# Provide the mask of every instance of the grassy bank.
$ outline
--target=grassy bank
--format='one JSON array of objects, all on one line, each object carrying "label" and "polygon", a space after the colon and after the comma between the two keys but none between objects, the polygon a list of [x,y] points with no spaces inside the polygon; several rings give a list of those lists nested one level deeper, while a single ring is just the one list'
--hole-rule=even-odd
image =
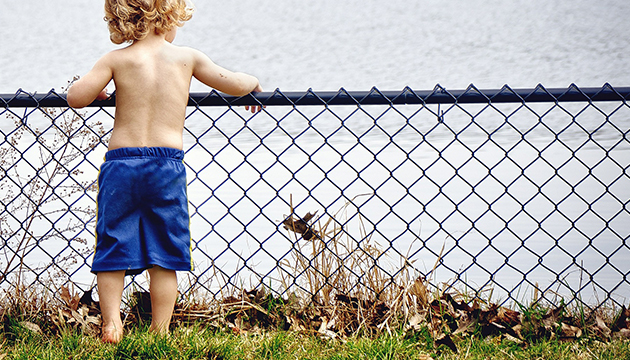
[{"label": "grassy bank", "polygon": [[0,359],[244,359],[458,359],[630,359],[629,311],[624,308],[607,316],[603,313],[581,314],[562,308],[544,308],[535,304],[518,311],[490,304],[480,305],[474,300],[471,306],[448,295],[432,299],[412,316],[390,312],[377,303],[339,297],[326,306],[302,305],[258,291],[243,292],[240,297],[233,297],[212,303],[179,302],[169,336],[158,336],[147,331],[148,317],[142,306],[142,292],[131,299],[133,306],[125,311],[126,337],[117,345],[103,344],[99,339],[100,317],[97,303],[87,294],[78,294],[62,288],[61,294],[50,298],[37,297],[38,292],[23,292],[18,296],[5,296],[0,303]]},{"label": "grassy bank", "polygon": [[629,311],[623,308],[616,312],[574,313],[563,307],[545,308],[535,303],[518,311],[474,301],[470,305],[449,295],[432,298],[411,317],[385,309],[382,304],[337,296],[331,304],[318,306],[311,304],[301,306],[288,300],[272,296],[261,290],[244,292],[239,296],[212,303],[179,302],[169,336],[159,336],[148,332],[148,315],[142,305],[145,294],[137,293],[130,299],[134,306],[125,311],[126,337],[117,345],[103,344],[99,339],[100,317],[97,303],[87,294],[72,293],[65,287],[58,296],[44,299],[37,297],[36,292],[22,292],[20,297],[4,297],[0,314],[0,359],[293,359],[435,359],[630,359]]},{"label": "grassy bank", "polygon": [[342,340],[323,339],[317,336],[296,332],[276,331],[245,334],[238,335],[228,332],[198,327],[181,327],[174,330],[169,337],[156,336],[141,328],[134,328],[119,345],[104,345],[95,337],[72,332],[51,336],[39,334],[15,324],[4,334],[0,357],[4,359],[197,359],[391,359],[584,359],[626,359],[630,357],[630,342],[621,340],[602,342],[591,339],[583,339],[579,341],[563,342],[553,340],[533,343],[526,346],[498,337],[484,339],[474,336],[455,340],[457,352],[443,346],[436,346],[426,333],[382,335],[374,338],[354,337]]}]

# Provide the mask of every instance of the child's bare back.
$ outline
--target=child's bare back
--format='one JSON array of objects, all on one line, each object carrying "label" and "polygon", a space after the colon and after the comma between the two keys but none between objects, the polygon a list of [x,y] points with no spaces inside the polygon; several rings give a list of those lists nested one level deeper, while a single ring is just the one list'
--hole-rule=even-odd
[{"label": "child's bare back", "polygon": [[68,92],[68,101],[71,107],[84,107],[99,97],[104,97],[103,90],[113,78],[116,90],[116,109],[114,129],[109,144],[110,150],[122,147],[152,147],[157,146],[181,149],[186,106],[188,101],[190,83],[193,76],[205,84],[230,95],[239,96],[262,90],[256,78],[246,74],[232,72],[215,64],[204,54],[192,48],[174,46],[171,42],[175,36],[176,28],[165,34],[151,33],[145,38],[125,48],[112,51],[101,58],[91,71],[73,85]]},{"label": "child's bare back", "polygon": [[104,70],[110,69],[116,90],[116,102],[115,125],[109,144],[109,150],[124,147],[168,147],[182,149],[182,135],[189,88],[194,62],[190,49],[179,48],[161,39],[148,38],[123,49],[111,52],[102,59]]}]

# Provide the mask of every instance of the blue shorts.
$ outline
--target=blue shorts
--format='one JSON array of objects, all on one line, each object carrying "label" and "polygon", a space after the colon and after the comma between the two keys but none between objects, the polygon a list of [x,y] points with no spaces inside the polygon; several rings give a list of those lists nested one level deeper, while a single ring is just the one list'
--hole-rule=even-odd
[{"label": "blue shorts", "polygon": [[91,272],[126,270],[127,275],[137,274],[155,265],[166,269],[182,271],[193,271],[187,193],[186,171],[183,162],[184,152],[178,149],[157,147],[149,148],[120,148],[107,152],[99,173],[98,184],[96,236],[96,248]]}]

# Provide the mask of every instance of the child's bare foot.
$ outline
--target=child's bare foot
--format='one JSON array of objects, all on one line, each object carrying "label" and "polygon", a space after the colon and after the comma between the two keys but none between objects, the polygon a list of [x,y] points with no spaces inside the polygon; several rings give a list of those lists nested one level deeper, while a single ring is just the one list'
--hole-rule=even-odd
[{"label": "child's bare foot", "polygon": [[106,343],[117,344],[122,340],[123,334],[123,329],[122,324],[111,324],[108,326],[103,325],[102,332],[102,341]]},{"label": "child's bare foot", "polygon": [[168,336],[169,334],[169,328],[168,324],[161,323],[159,324],[152,323],[149,329],[150,332],[163,336]]}]

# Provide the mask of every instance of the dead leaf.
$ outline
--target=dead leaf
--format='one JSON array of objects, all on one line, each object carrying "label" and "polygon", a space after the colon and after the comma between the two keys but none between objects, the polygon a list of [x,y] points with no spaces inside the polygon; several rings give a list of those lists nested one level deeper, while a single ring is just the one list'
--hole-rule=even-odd
[{"label": "dead leaf", "polygon": [[629,324],[627,320],[630,316],[630,309],[626,309],[625,305],[623,305],[621,310],[615,321],[612,326],[612,331],[618,331],[622,329],[626,329],[629,328]]},{"label": "dead leaf", "polygon": [[67,304],[70,302],[71,297],[67,286],[62,286],[61,288],[61,292],[60,296],[63,301]]},{"label": "dead leaf", "polygon": [[94,288],[93,288],[85,292],[84,292],[84,293],[79,300],[79,301],[80,304],[84,304],[88,306],[98,306],[98,303],[93,300],[92,295]]},{"label": "dead leaf", "polygon": [[37,334],[43,334],[43,333],[39,325],[36,324],[28,321],[23,321],[19,323],[22,327]]},{"label": "dead leaf", "polygon": [[516,325],[521,322],[520,321],[521,314],[519,312],[502,307],[498,310],[498,312],[497,316],[500,323],[510,327]]},{"label": "dead leaf", "polygon": [[520,323],[512,327],[512,331],[517,335],[516,337],[520,339],[523,339],[522,333],[521,332],[522,328],[522,324]]},{"label": "dead leaf", "polygon": [[457,302],[450,294],[446,293],[444,293],[441,297],[441,299],[445,301],[455,310],[459,310],[467,312],[471,311],[472,309],[467,303],[463,301]]},{"label": "dead leaf", "polygon": [[565,323],[561,324],[562,337],[569,338],[577,338],[581,337],[582,333],[581,329],[575,326],[569,325]]},{"label": "dead leaf", "polygon": [[306,214],[303,218],[303,221],[308,222],[306,223],[310,222],[310,221],[317,213],[317,211],[313,212],[315,213],[310,213],[310,212]]},{"label": "dead leaf", "polygon": [[422,328],[421,327],[420,324],[424,322],[426,320],[426,316],[416,313],[409,318],[409,321],[407,327],[408,329],[412,329],[418,331]]},{"label": "dead leaf", "polygon": [[329,321],[324,317],[323,319],[322,317],[322,322],[318,330],[318,333],[322,335],[323,337],[331,339],[336,339],[337,335],[334,331],[330,330],[334,327],[335,323],[335,319],[333,319]]},{"label": "dead leaf", "polygon": [[554,309],[549,309],[543,317],[542,321],[544,328],[548,331],[552,333],[561,326],[560,323],[560,317],[565,307],[561,306]]},{"label": "dead leaf", "polygon": [[233,324],[229,323],[227,324],[231,331],[236,335],[240,335],[242,333],[241,329]]},{"label": "dead leaf", "polygon": [[626,328],[623,328],[625,329],[622,329],[618,332],[614,334],[614,337],[618,339],[630,340],[630,329]]},{"label": "dead leaf", "polygon": [[312,213],[308,213],[302,218],[294,218],[292,215],[283,221],[284,228],[286,229],[302,235],[304,240],[311,240],[314,238],[320,238],[319,234],[316,230],[312,229],[312,226],[308,224],[310,220],[314,217],[317,212]]},{"label": "dead leaf", "polygon": [[470,329],[474,328],[477,323],[476,319],[470,316],[470,313],[464,312],[460,315],[460,316],[457,322],[458,323],[458,327],[453,333],[453,335],[462,334],[463,334],[467,333]]},{"label": "dead leaf", "polygon": [[61,288],[61,292],[60,296],[63,301],[70,309],[75,310],[77,309],[80,302],[80,297],[75,293],[74,295],[70,294],[69,288],[66,286],[62,286]]},{"label": "dead leaf", "polygon": [[456,346],[450,336],[446,334],[442,334],[442,335],[436,338],[435,343],[437,347],[443,345],[447,347],[453,351],[454,353],[458,353],[457,347]]},{"label": "dead leaf", "polygon": [[508,341],[521,345],[524,343],[523,340],[508,333],[509,334],[504,334],[503,337],[504,340]]},{"label": "dead leaf", "polygon": [[415,295],[418,300],[419,305],[423,307],[427,306],[429,302],[429,293],[423,279],[419,277],[415,280],[413,285],[411,287],[409,292],[411,295]]},{"label": "dead leaf", "polygon": [[604,335],[604,336],[609,337],[611,333],[611,331],[606,325],[602,318],[598,315],[597,314],[595,319],[596,325],[596,329]]}]

